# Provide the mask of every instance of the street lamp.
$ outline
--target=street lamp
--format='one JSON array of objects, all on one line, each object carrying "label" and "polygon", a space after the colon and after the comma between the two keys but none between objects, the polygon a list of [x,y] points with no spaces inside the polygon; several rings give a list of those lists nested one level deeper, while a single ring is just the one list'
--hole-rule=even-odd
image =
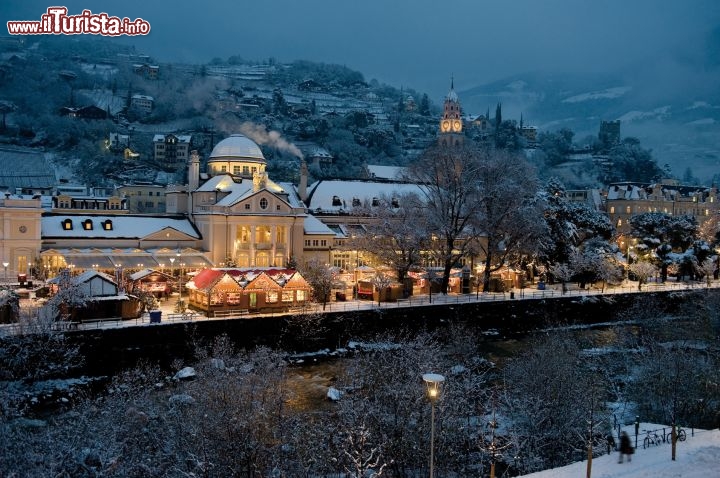
[{"label": "street lamp", "polygon": [[2,263],[4,268],[4,281],[6,285],[8,283],[7,276],[7,269],[9,265],[9,263],[5,261],[5,262]]},{"label": "street lamp", "polygon": [[430,453],[430,470],[429,477],[434,478],[434,444],[435,422],[435,406],[440,397],[442,390],[442,385],[445,380],[444,376],[432,373],[423,374],[422,378],[426,385],[428,398],[431,404],[431,430]]}]

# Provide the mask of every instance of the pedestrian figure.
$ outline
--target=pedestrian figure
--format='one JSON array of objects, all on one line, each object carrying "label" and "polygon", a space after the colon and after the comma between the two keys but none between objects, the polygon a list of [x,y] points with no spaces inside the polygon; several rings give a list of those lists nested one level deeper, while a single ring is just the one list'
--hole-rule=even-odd
[{"label": "pedestrian figure", "polygon": [[620,454],[619,459],[619,463],[623,463],[624,455],[627,455],[627,461],[630,462],[631,460],[631,456],[634,452],[629,435],[623,430],[620,440],[620,445],[619,452]]},{"label": "pedestrian figure", "polygon": [[616,444],[612,432],[609,432],[607,436],[607,452],[609,455],[613,449],[614,451]]}]

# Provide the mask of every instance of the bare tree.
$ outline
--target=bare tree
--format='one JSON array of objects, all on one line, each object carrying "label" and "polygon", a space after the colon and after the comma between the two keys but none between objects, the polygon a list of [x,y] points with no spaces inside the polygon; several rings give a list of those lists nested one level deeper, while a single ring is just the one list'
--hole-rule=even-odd
[{"label": "bare tree", "polygon": [[427,246],[430,235],[427,228],[422,205],[416,194],[402,194],[394,198],[380,197],[380,205],[373,211],[376,216],[376,220],[370,222],[366,227],[366,233],[352,239],[350,246],[366,251],[376,256],[381,263],[389,266],[396,270],[398,282],[403,282],[409,270],[420,263],[421,253]]},{"label": "bare tree", "polygon": [[488,156],[487,152],[474,145],[446,147],[438,145],[428,149],[409,170],[409,179],[421,185],[421,198],[429,233],[434,236],[431,245],[432,252],[443,265],[442,292],[447,293],[451,269],[466,253],[466,249],[472,241],[479,238],[484,231],[477,228],[476,223],[478,212],[478,189],[480,182],[480,163]]},{"label": "bare tree", "polygon": [[532,241],[544,236],[541,228],[537,225],[542,225],[540,204],[536,200],[538,185],[535,171],[523,157],[504,151],[487,151],[484,159],[480,164],[478,191],[477,198],[479,209],[476,219],[476,227],[483,232],[486,240],[480,243],[485,245],[485,265],[483,282],[485,291],[489,289],[491,273],[501,268],[506,259],[529,245],[528,238]]}]

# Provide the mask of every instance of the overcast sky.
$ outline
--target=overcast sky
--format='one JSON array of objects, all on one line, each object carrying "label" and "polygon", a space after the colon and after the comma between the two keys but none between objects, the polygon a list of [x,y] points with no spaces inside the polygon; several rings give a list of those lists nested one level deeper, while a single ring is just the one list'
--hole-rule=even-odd
[{"label": "overcast sky", "polygon": [[5,0],[0,2],[0,17],[4,20],[38,20],[50,5],[67,6],[70,14],[78,14],[84,9],[119,17],[142,18],[150,23],[152,30],[148,37],[119,40],[132,43],[159,62],[170,61],[205,63],[216,57],[238,55],[248,59],[276,58],[281,61],[300,59],[343,64],[362,72],[367,80],[374,78],[397,87],[408,86],[429,94],[438,103],[447,91],[451,75],[455,77],[456,89],[462,90],[516,73],[538,70],[561,72],[605,71],[664,55],[692,55],[702,49],[702,41],[710,30],[720,25],[720,0],[445,0],[262,0],[180,0],[161,2],[149,0],[40,2],[35,0]]}]

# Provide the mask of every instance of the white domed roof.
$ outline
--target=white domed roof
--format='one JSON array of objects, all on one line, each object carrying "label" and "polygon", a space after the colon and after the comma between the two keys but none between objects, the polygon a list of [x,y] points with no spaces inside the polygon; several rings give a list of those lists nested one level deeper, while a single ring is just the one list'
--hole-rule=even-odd
[{"label": "white domed roof", "polygon": [[231,158],[245,159],[259,161],[265,161],[262,151],[256,143],[242,134],[234,134],[229,137],[219,142],[213,149],[209,158],[209,162],[216,160],[226,160]]}]

